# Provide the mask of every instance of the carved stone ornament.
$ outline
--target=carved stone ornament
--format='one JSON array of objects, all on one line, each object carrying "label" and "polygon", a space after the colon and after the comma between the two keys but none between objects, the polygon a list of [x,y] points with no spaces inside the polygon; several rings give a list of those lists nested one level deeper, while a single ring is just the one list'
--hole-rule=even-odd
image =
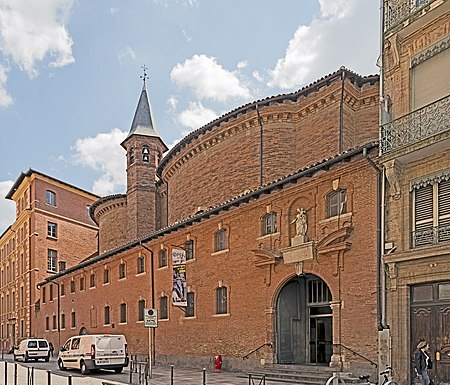
[{"label": "carved stone ornament", "polygon": [[401,187],[400,183],[401,173],[401,166],[399,162],[395,160],[391,160],[385,164],[385,168],[386,174],[387,179],[391,188],[390,196],[394,199],[398,200],[401,196]]}]

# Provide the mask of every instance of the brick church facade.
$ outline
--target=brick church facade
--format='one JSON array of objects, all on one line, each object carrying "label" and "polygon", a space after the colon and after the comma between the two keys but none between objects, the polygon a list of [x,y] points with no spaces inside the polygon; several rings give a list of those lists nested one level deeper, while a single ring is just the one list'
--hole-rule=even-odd
[{"label": "brick church facade", "polygon": [[[377,329],[379,325],[379,223],[380,171],[374,161],[378,154],[378,76],[363,77],[342,68],[296,92],[268,98],[242,106],[189,134],[169,151],[155,129],[145,82],[129,134],[122,144],[127,156],[127,192],[102,198],[91,205],[89,214],[99,227],[99,254],[52,275],[39,283],[41,294],[40,307],[35,313],[38,335],[46,337],[58,348],[70,336],[80,333],[124,333],[131,353],[145,355],[149,352],[149,331],[144,326],[144,308],[158,309],[158,327],[151,330],[152,354],[156,362],[201,367],[210,366],[213,355],[222,354],[224,369],[240,370],[269,363],[288,364],[317,364],[361,372],[370,372],[377,359]],[[175,296],[175,274],[183,273],[183,302]],[[181,251],[186,259],[182,270],[177,270],[174,257]]]}]

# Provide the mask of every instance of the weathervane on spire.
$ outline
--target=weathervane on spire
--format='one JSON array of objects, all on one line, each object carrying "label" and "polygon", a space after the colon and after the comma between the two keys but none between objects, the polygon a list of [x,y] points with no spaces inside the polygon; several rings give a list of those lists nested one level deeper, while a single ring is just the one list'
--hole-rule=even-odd
[{"label": "weathervane on spire", "polygon": [[149,78],[146,71],[148,69],[145,65],[144,63],[144,65],[140,67],[143,69],[143,75],[140,76],[141,80],[142,78],[145,86],[146,79],[150,79]]}]

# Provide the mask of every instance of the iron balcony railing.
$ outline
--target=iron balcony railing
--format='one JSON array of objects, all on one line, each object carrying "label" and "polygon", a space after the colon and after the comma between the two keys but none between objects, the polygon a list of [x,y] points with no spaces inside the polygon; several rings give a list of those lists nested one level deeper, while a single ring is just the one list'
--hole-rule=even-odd
[{"label": "iron balcony railing", "polygon": [[432,136],[446,131],[450,129],[450,95],[449,95],[437,101],[412,112],[409,114],[394,120],[381,126],[380,150],[382,155],[401,148],[412,145]]},{"label": "iron balcony railing", "polygon": [[441,225],[443,226],[438,226],[430,228],[425,230],[412,232],[412,247],[427,246],[450,241],[450,225]]},{"label": "iron balcony railing", "polygon": [[401,22],[407,19],[417,11],[421,8],[435,0],[386,0],[385,5],[385,29],[386,31],[392,28]]}]

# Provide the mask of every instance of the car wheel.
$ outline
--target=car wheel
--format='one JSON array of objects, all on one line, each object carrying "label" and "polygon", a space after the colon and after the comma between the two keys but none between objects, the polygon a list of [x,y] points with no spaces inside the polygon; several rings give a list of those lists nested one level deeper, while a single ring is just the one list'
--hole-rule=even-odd
[{"label": "car wheel", "polygon": [[81,373],[84,375],[86,375],[90,373],[90,371],[87,367],[84,361],[81,361],[80,366]]},{"label": "car wheel", "polygon": [[60,358],[58,361],[58,365],[59,369],[63,371],[67,369],[64,365],[62,360]]},{"label": "car wheel", "polygon": [[114,371],[116,373],[121,373],[123,371],[123,367],[119,367],[121,368],[115,368]]}]

